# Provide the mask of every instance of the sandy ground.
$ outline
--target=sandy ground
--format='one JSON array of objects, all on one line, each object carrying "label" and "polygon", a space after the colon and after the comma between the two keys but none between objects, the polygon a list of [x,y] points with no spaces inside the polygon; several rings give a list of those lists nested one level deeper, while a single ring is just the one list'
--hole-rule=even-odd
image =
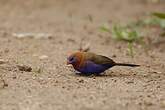
[{"label": "sandy ground", "polygon": [[[110,38],[111,34],[101,33],[98,27],[105,23],[109,23],[111,27],[112,22],[127,22],[144,16],[148,13],[155,11],[165,11],[165,2],[159,3],[148,3],[143,0],[29,0],[25,1],[21,0],[0,0],[0,59],[7,61],[0,65],[0,110],[165,110],[165,43],[157,43],[157,45],[151,45],[147,55],[142,46],[136,46],[136,53],[134,59],[127,55],[127,44],[123,42],[119,42],[115,41]],[[66,58],[69,53],[76,51],[79,47],[82,38],[85,43],[90,43],[90,51],[110,57],[119,62],[127,62],[140,64],[142,66],[137,68],[119,67],[115,67],[107,71],[105,76],[97,77],[84,77],[75,75],[75,71],[71,68],[66,66]],[[37,39],[33,38],[24,38],[20,39],[13,36],[12,33],[47,33],[52,34],[52,38]],[[16,65],[26,65],[32,67],[32,72],[20,71]],[[147,35],[153,38],[158,35],[157,30],[154,30]]]}]

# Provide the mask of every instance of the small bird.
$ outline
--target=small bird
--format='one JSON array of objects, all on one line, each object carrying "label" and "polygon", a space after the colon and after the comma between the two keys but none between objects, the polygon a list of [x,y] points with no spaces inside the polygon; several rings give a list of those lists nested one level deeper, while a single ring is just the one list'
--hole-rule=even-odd
[{"label": "small bird", "polygon": [[70,55],[67,59],[67,64],[71,64],[74,68],[74,69],[78,71],[83,75],[93,75],[91,74],[99,75],[106,70],[114,66],[125,66],[136,67],[141,65],[132,64],[122,63],[117,63],[115,62],[111,59],[105,56],[99,55],[89,52],[83,52],[79,51],[81,52],[76,52]]}]

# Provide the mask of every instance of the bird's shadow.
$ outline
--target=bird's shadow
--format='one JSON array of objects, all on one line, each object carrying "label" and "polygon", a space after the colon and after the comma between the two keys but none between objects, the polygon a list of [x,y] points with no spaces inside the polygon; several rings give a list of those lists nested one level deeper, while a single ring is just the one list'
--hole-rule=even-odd
[{"label": "bird's shadow", "polygon": [[76,73],[76,76],[81,77],[86,77],[90,78],[95,77],[106,78],[110,77],[108,78],[117,77],[125,77],[136,76],[133,74],[113,74],[115,73],[111,74],[112,73],[108,74],[104,73],[105,74],[86,74],[80,73]]}]

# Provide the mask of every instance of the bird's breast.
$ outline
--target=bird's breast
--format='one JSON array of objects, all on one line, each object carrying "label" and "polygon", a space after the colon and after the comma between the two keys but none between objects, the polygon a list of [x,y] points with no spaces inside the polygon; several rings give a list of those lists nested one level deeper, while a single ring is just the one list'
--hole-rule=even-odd
[{"label": "bird's breast", "polygon": [[96,64],[94,62],[90,61],[86,61],[84,64],[84,65],[79,68],[75,68],[76,70],[82,73],[89,73],[87,74],[92,73],[90,74],[96,73],[97,74],[103,72],[107,69],[110,68],[102,65]]}]

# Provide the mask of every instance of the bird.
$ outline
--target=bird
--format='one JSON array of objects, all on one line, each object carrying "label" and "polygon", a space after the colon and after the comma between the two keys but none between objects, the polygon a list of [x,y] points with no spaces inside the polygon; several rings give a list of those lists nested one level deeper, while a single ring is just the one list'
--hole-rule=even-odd
[{"label": "bird", "polygon": [[88,75],[86,76],[94,74],[95,75],[102,75],[100,74],[105,72],[103,71],[107,71],[106,70],[115,66],[123,66],[136,67],[140,66],[140,65],[125,63],[117,63],[110,58],[106,57],[107,56],[99,55],[91,52],[87,52],[79,51],[74,53],[68,56],[70,57],[67,57],[67,65],[71,64],[76,71],[80,72],[81,75]]}]

